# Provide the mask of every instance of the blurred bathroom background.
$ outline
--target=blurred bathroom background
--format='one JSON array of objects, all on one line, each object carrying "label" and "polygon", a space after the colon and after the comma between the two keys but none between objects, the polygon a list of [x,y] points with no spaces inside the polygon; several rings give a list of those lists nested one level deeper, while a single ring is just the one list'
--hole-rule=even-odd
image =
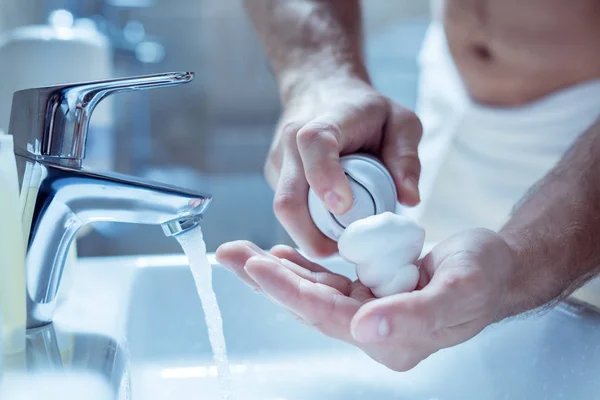
[{"label": "blurred bathroom background", "polygon": [[[271,210],[273,194],[262,176],[263,164],[280,110],[276,86],[263,51],[244,11],[242,0],[0,0],[0,72],[4,89],[0,89],[0,129],[7,130],[12,91],[40,83],[47,85],[75,81],[185,70],[197,73],[194,83],[177,88],[115,95],[93,119],[89,139],[87,167],[134,175],[214,194],[214,201],[202,224],[208,249],[213,252],[222,242],[239,239],[251,240],[264,248],[290,241]],[[363,0],[367,61],[375,85],[399,103],[414,109],[418,76],[417,55],[429,18],[427,0]],[[175,240],[167,240],[159,227],[98,223],[78,239],[79,255],[163,254],[181,251]],[[29,40],[36,40],[43,51],[20,46]],[[75,45],[63,54],[62,45],[78,42],[81,50]],[[50,41],[60,42],[54,51]]]}]

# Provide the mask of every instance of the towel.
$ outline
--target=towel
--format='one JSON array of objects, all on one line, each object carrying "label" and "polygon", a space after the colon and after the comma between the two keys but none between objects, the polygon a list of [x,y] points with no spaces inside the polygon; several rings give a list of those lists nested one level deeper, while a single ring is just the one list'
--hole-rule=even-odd
[{"label": "towel", "polygon": [[[439,18],[434,18],[427,32],[419,58],[421,72],[418,90],[417,112],[423,124],[424,132],[419,148],[422,170],[420,185],[422,203],[414,208],[400,207],[400,212],[414,219],[426,229],[428,242],[439,242],[461,230],[476,227],[498,230],[506,222],[515,203],[521,199],[529,188],[552,168],[579,136],[591,127],[600,116],[600,79],[584,82],[559,90],[525,105],[510,107],[495,107],[479,104],[470,98],[457,71],[448,48],[442,24]],[[576,298],[600,307],[600,277],[575,292]]]}]

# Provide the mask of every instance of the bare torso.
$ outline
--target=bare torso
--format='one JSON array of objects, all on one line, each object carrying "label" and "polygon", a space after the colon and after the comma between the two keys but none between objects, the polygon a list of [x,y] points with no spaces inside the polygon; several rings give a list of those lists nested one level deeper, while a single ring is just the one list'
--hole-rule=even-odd
[{"label": "bare torso", "polygon": [[600,78],[600,0],[446,0],[444,22],[450,50],[470,95],[478,102],[494,105],[516,105],[532,101],[559,89],[591,79]]}]

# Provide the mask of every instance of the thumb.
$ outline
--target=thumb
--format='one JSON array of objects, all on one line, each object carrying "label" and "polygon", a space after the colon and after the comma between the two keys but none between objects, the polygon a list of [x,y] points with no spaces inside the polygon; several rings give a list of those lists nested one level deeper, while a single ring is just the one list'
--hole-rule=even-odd
[{"label": "thumb", "polygon": [[423,289],[373,300],[362,306],[354,316],[351,325],[352,336],[360,343],[373,343],[405,341],[416,338],[437,337],[437,344],[445,347],[459,343],[474,335],[484,327],[477,322],[481,319],[481,309],[485,302],[485,293],[473,288],[473,283],[477,278],[463,268],[445,268],[438,271]]},{"label": "thumb", "polygon": [[349,210],[353,201],[353,197],[350,184],[341,165],[340,158],[340,153],[344,147],[343,138],[340,126],[343,126],[343,121],[338,121],[334,118],[322,117],[310,122],[300,129],[297,135],[297,144],[307,181],[315,193],[326,205],[329,210],[336,214],[343,214]]},{"label": "thumb", "polygon": [[440,316],[439,305],[432,302],[430,297],[423,295],[423,291],[414,291],[385,297],[371,301],[362,306],[353,318],[351,325],[351,332],[354,339],[361,343],[378,343],[397,340],[409,340],[413,338],[426,336],[440,327],[439,323],[443,321],[443,316]]},{"label": "thumb", "polygon": [[384,139],[382,145],[382,157],[385,164],[389,169],[398,190],[398,200],[402,203],[409,206],[416,206],[420,201],[420,196],[418,185],[421,169],[418,153],[418,147],[422,134],[422,126],[420,120],[414,113],[395,104],[391,106],[391,113],[386,124],[384,134]]}]

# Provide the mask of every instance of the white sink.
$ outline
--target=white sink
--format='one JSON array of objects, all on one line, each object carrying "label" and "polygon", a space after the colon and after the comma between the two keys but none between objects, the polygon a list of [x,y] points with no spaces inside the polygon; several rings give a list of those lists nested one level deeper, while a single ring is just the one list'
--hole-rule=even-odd
[{"label": "white sink", "polygon": [[18,373],[9,373],[5,375],[0,383],[0,399],[15,400],[37,400],[41,399],[48,400],[110,400],[113,398],[111,389],[107,383],[94,374],[70,372],[70,373],[47,372],[30,374]]},{"label": "white sink", "polygon": [[[234,399],[252,400],[377,399],[599,399],[600,392],[600,315],[588,308],[565,303],[541,316],[520,319],[495,325],[465,344],[438,352],[409,372],[399,373],[388,370],[349,345],[330,339],[304,326],[260,295],[256,294],[225,269],[216,266],[213,281],[223,316],[225,334],[232,366]],[[184,256],[88,259],[80,261],[73,273],[72,286],[68,297],[59,308],[56,319],[61,326],[76,320],[75,315],[89,314],[87,318],[78,317],[79,325],[108,325],[122,347],[128,349],[131,391],[131,399],[219,399],[218,390],[202,309]],[[351,272],[350,268],[338,259],[326,262],[333,270]]]}]

